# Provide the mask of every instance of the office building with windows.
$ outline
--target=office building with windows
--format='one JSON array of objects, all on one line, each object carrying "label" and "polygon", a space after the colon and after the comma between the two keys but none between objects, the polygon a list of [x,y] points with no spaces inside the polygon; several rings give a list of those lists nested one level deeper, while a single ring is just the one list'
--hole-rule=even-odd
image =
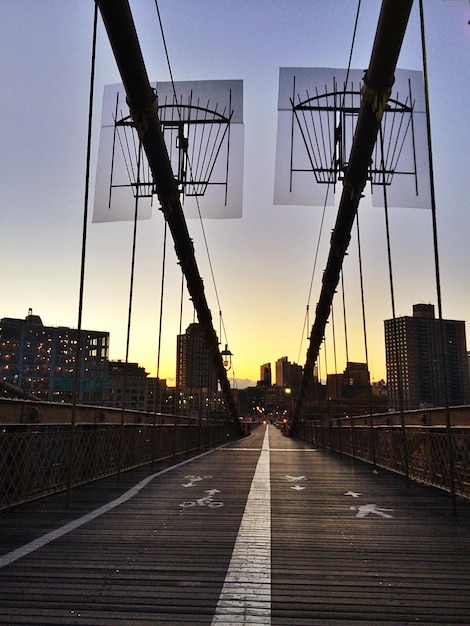
[{"label": "office building with windows", "polygon": [[78,347],[80,358],[78,377],[77,402],[85,404],[104,405],[106,400],[109,340],[109,332],[81,330],[79,334],[76,328],[45,326],[39,316],[33,314],[31,308],[25,319],[5,318],[0,319],[0,379],[42,400],[72,402],[75,380],[75,364]]},{"label": "office building with windows", "polygon": [[217,392],[218,386],[218,380],[206,345],[203,328],[199,323],[193,323],[188,326],[185,334],[177,335],[176,385],[179,390],[188,392],[201,390],[203,389],[209,392]]},{"label": "office building with windows", "polygon": [[447,379],[448,400],[451,406],[466,404],[470,401],[470,386],[466,344],[465,321],[442,320],[443,344],[442,350],[440,335],[440,320],[435,318],[434,306],[430,304],[415,304],[413,308],[413,316],[405,316],[384,321],[388,400],[389,408],[399,410],[402,402],[404,410],[426,407],[437,407],[445,405],[445,384]]}]

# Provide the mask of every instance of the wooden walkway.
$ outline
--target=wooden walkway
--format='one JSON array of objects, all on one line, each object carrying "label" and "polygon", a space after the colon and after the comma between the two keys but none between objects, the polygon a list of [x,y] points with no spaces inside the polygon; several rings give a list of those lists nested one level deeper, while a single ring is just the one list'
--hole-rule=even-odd
[{"label": "wooden walkway", "polygon": [[183,463],[126,473],[119,482],[112,478],[73,491],[70,509],[65,509],[63,496],[50,498],[0,514],[0,624],[112,626],[131,625],[224,625],[249,624],[279,626],[377,624],[470,624],[470,507],[462,504],[456,517],[452,516],[449,495],[425,488],[406,485],[404,479],[309,447],[306,443],[287,438],[271,426],[258,428],[249,437]]}]

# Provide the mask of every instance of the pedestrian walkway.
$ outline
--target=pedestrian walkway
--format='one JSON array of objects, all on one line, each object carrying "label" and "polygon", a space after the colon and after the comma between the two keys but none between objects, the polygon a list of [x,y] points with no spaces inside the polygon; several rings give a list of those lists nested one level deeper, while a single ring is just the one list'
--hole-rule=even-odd
[{"label": "pedestrian walkway", "polygon": [[0,514],[0,624],[112,626],[131,625],[262,625],[281,626],[375,624],[470,624],[470,508],[462,503],[457,516],[452,516],[449,495],[416,485],[407,488],[404,478],[318,450],[301,441],[283,436],[274,426],[260,427],[251,436],[182,462],[124,474],[119,481],[108,479],[74,490],[68,510],[61,495]]}]

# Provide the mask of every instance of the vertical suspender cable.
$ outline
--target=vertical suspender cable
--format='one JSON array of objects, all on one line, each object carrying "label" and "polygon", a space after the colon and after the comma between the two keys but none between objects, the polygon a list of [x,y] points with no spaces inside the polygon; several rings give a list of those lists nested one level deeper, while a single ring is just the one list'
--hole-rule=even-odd
[{"label": "vertical suspender cable", "polygon": [[159,411],[161,414],[161,396],[160,373],[161,348],[162,332],[163,309],[165,280],[166,260],[167,238],[167,224],[165,221],[164,226],[163,250],[162,261],[161,287],[160,298],[159,326],[158,333],[157,360],[157,367],[156,376],[159,387]]},{"label": "vertical suspender cable", "polygon": [[440,269],[438,249],[436,208],[432,150],[430,115],[426,46],[425,35],[423,1],[419,0],[423,68],[425,92],[426,123],[427,129],[430,185],[433,237],[437,299],[439,322],[439,335],[441,354],[441,364],[443,380],[444,400],[445,407],[448,454],[449,488],[451,493],[452,503],[452,511],[455,516],[457,512],[456,504],[455,471],[451,427],[448,385],[448,369],[445,356],[444,324],[443,319],[440,274]]},{"label": "vertical suspender cable", "polygon": [[81,263],[78,312],[77,335],[77,340],[75,352],[74,375],[74,385],[72,403],[71,428],[66,489],[66,507],[70,507],[70,495],[73,479],[76,426],[76,414],[80,377],[81,355],[81,341],[82,319],[84,286],[86,253],[87,231],[88,213],[90,168],[91,160],[91,142],[93,114],[93,104],[96,57],[97,22],[98,9],[95,4],[94,14],[92,43],[88,121],[85,185],[82,238]]},{"label": "vertical suspender cable", "polygon": [[139,140],[137,167],[136,189],[134,219],[130,279],[127,326],[125,360],[124,373],[122,386],[121,418],[119,440],[119,448],[117,472],[118,481],[121,473],[124,448],[124,422],[127,394],[128,371],[131,325],[134,285],[137,230],[139,198],[140,176],[142,149],[142,145]]},{"label": "vertical suspender cable", "polygon": [[[179,322],[179,335],[182,336],[182,329],[183,309],[184,287],[184,273],[182,272],[181,276],[180,299]],[[178,384],[179,380],[179,375],[176,382],[175,393],[175,403],[174,407],[175,421],[175,426],[179,412],[179,390],[180,388]],[[179,354],[177,357],[177,368],[179,361]]]},{"label": "vertical suspender cable", "polygon": [[[362,256],[359,223],[359,211],[356,217],[357,240],[358,248],[359,275],[360,281],[361,302],[363,326],[364,346],[367,371],[369,373],[368,402],[370,421],[372,452],[372,456],[374,468],[376,467],[376,450],[374,432],[374,428],[372,412],[372,391],[370,377],[367,336],[366,321],[365,305],[364,290],[363,273]],[[354,439],[353,441],[353,455],[354,453]],[[353,430],[352,435],[355,434]]]},{"label": "vertical suspender cable", "polygon": [[[332,328],[333,350],[334,363],[335,381],[335,392],[336,396],[335,398],[335,402],[338,402],[340,395],[339,393],[338,382],[337,355],[336,344],[336,333],[335,326],[334,309],[332,306],[331,314]],[[327,376],[328,381],[328,373]]]},{"label": "vertical suspender cable", "polygon": [[398,327],[396,317],[393,275],[391,252],[391,245],[389,219],[387,193],[385,177],[384,144],[383,130],[381,125],[379,130],[380,138],[381,161],[382,179],[382,184],[387,245],[387,251],[389,275],[389,281],[392,311],[394,334],[393,348],[394,352],[394,361],[396,364],[398,395],[401,428],[404,470],[408,487],[410,486],[406,428],[404,410],[403,379],[399,348],[397,338]]},{"label": "vertical suspender cable", "polygon": [[[155,458],[157,431],[156,425],[157,423],[157,414],[160,415],[160,422],[162,422],[162,387],[160,379],[160,367],[161,349],[162,329],[163,311],[164,293],[165,279],[166,259],[167,237],[167,224],[165,221],[164,226],[163,249],[162,260],[161,283],[160,300],[159,323],[158,335],[157,354],[156,379],[156,383],[157,387],[154,391],[154,414],[152,436],[152,465]],[[158,407],[157,404],[157,393],[158,395]]]},{"label": "vertical suspender cable", "polygon": [[344,325],[345,347],[346,362],[349,362],[348,335],[347,328],[346,303],[345,295],[344,278],[344,272],[341,268],[341,279],[342,301],[343,319]]}]

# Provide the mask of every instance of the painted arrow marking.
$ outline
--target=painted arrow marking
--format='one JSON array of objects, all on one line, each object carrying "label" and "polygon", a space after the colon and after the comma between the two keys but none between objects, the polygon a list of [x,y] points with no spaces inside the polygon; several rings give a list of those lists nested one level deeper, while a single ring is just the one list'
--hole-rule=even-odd
[{"label": "painted arrow marking", "polygon": [[356,506],[351,506],[349,510],[358,510],[356,517],[363,518],[372,513],[378,516],[390,519],[394,517],[384,511],[391,511],[394,509],[378,507],[376,504],[366,504],[368,505]]},{"label": "painted arrow marking", "polygon": [[306,487],[298,485],[295,485],[290,487],[292,489],[297,490],[297,491],[306,489]]},{"label": "painted arrow marking", "polygon": [[212,478],[213,477],[209,475],[203,476],[199,476],[190,475],[185,477],[190,481],[187,483],[181,485],[187,488],[194,486],[194,484],[203,480]]},{"label": "painted arrow marking", "polygon": [[289,482],[296,482],[307,479],[306,478],[306,476],[295,476],[285,475],[285,479]]}]

